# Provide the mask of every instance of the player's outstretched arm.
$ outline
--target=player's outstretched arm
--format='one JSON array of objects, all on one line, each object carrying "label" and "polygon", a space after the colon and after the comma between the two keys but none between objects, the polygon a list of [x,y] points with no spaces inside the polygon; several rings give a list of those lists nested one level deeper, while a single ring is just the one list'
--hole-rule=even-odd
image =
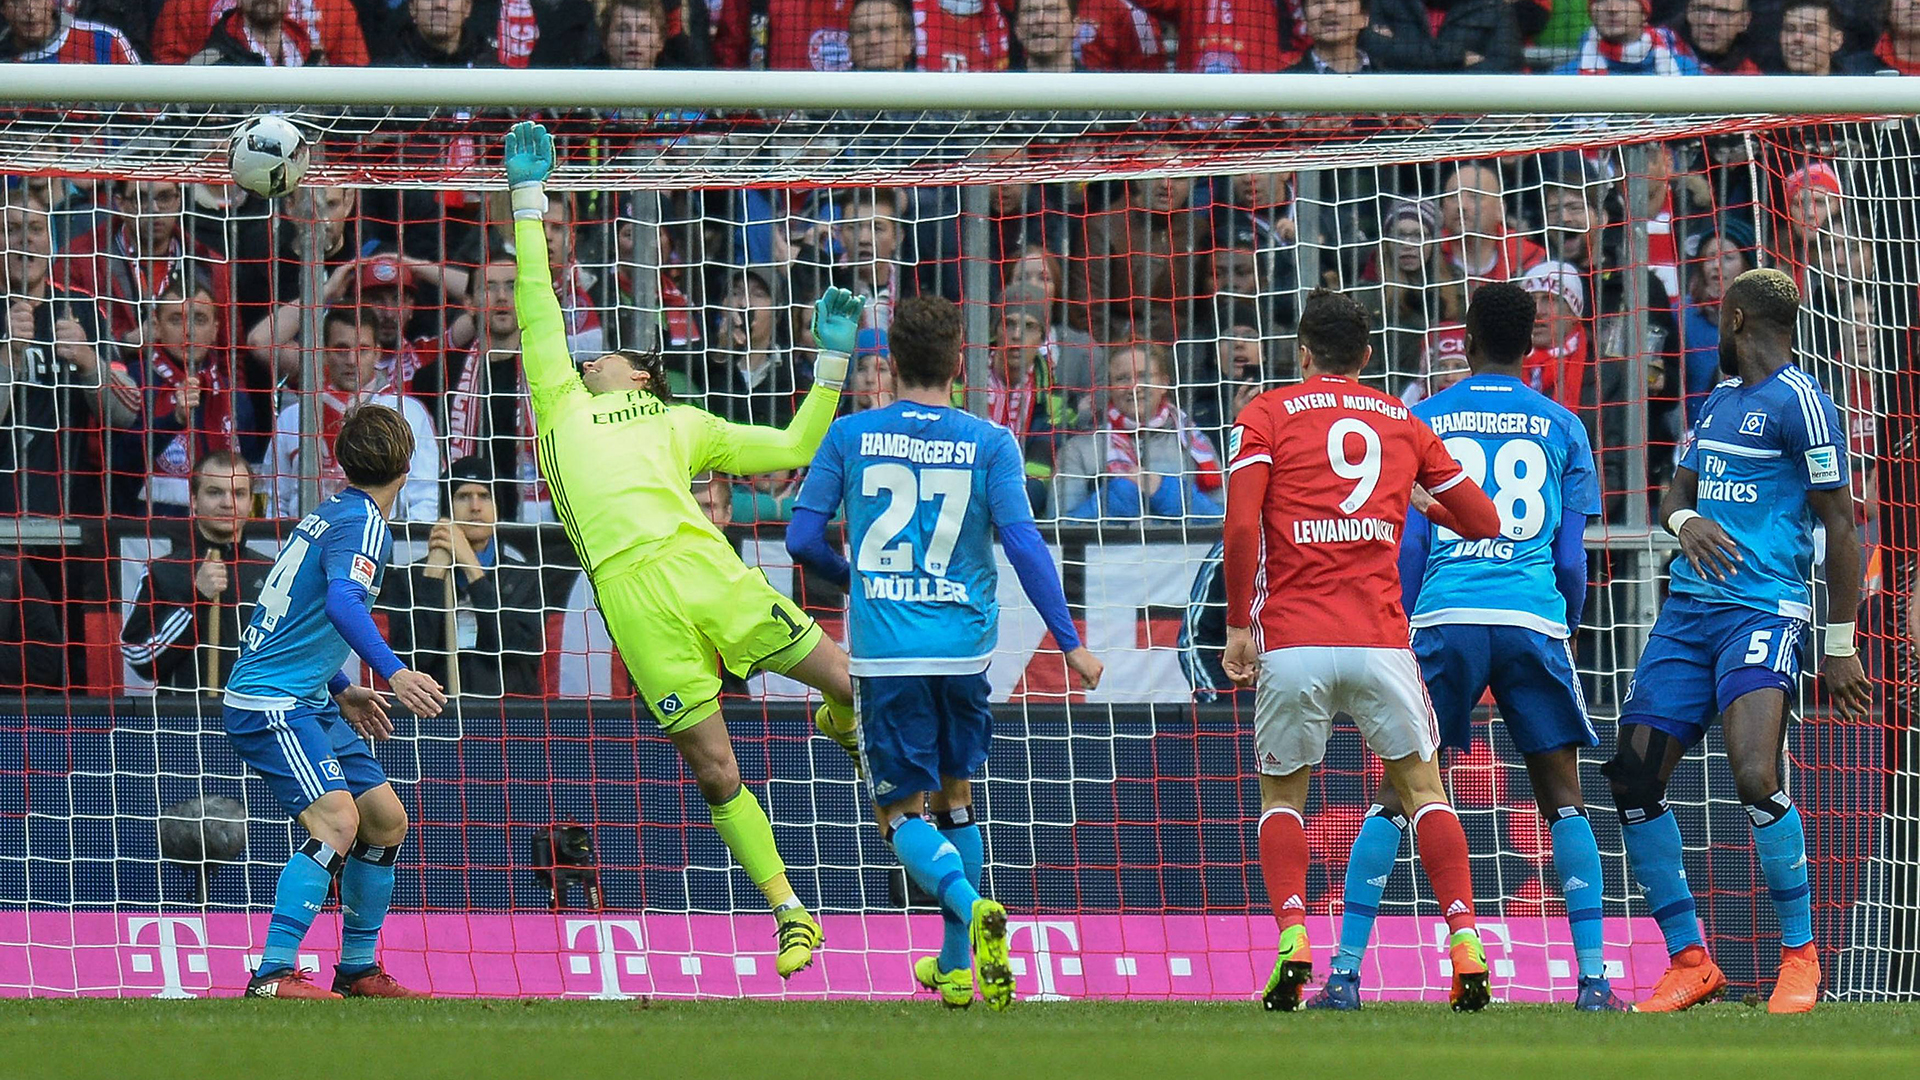
[{"label": "player's outstretched arm", "polygon": [[438,682],[430,676],[404,667],[380,633],[366,605],[367,590],[349,577],[336,577],[329,580],[325,606],[326,615],[351,649],[392,687],[400,701],[421,718],[437,717],[446,704],[446,697]]},{"label": "player's outstretched arm", "polygon": [[1862,718],[1872,706],[1871,686],[1858,657],[1854,626],[1862,591],[1862,554],[1855,524],[1854,508],[1849,486],[1808,491],[1808,503],[1821,520],[1825,530],[1824,562],[1829,586],[1827,630],[1823,676],[1836,703],[1849,718]]},{"label": "player's outstretched arm", "polygon": [[812,330],[820,351],[816,354],[814,383],[791,421],[784,429],[718,422],[708,467],[736,475],[752,475],[806,466],[820,445],[835,415],[857,337],[860,317],[866,301],[845,289],[829,288],[816,304]]},{"label": "player's outstretched arm", "polygon": [[1227,498],[1227,512],[1223,529],[1223,573],[1225,577],[1227,642],[1222,659],[1223,670],[1237,686],[1247,687],[1255,684],[1258,670],[1258,652],[1250,629],[1257,614],[1253,609],[1256,577],[1261,559],[1261,535],[1264,500],[1269,485],[1270,461],[1258,457],[1236,461],[1230,471]]},{"label": "player's outstretched arm", "polygon": [[551,135],[539,124],[522,121],[507,133],[504,164],[511,192],[516,260],[515,305],[522,336],[522,360],[529,388],[537,409],[542,398],[580,384],[567,347],[563,314],[553,286],[543,219],[548,204],[543,185],[556,163]]},{"label": "player's outstretched arm", "polygon": [[1440,484],[1429,491],[1434,502],[1425,512],[1429,519],[1471,540],[1495,538],[1500,534],[1499,515],[1490,497],[1462,472],[1453,482]]},{"label": "player's outstretched arm", "polygon": [[1678,539],[1682,553],[1696,572],[1704,579],[1710,577],[1725,582],[1744,560],[1733,538],[1716,522],[1697,513],[1698,475],[1691,467],[1677,467],[1674,479],[1662,500],[1660,515],[1668,530]]}]

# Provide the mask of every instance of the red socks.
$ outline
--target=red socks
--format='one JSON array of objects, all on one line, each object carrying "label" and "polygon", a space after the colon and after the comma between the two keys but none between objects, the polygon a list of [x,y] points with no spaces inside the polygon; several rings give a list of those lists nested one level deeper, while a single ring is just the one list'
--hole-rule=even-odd
[{"label": "red socks", "polygon": [[1473,891],[1467,844],[1463,829],[1452,807],[1444,802],[1434,802],[1420,808],[1412,815],[1418,853],[1450,930],[1455,932],[1474,928]]},{"label": "red socks", "polygon": [[[1288,807],[1277,807],[1263,813],[1258,826],[1258,843],[1263,876],[1275,918],[1281,928],[1303,924],[1306,912],[1304,899],[1309,853],[1303,821],[1298,812]],[[1464,852],[1464,834],[1460,848]],[[1457,820],[1453,828],[1459,832]]]}]

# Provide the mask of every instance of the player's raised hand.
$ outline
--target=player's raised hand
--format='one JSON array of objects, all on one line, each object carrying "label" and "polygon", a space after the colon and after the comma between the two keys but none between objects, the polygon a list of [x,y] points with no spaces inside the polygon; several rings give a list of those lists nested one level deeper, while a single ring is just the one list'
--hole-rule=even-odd
[{"label": "player's raised hand", "polygon": [[1098,687],[1104,671],[1104,664],[1083,646],[1066,653],[1064,658],[1067,665],[1080,679],[1083,689],[1092,690]]},{"label": "player's raised hand", "polygon": [[516,123],[506,136],[504,166],[509,186],[515,188],[544,183],[550,175],[555,163],[555,154],[551,135],[542,125],[529,121]]},{"label": "player's raised hand", "polygon": [[819,350],[850,355],[856,349],[860,318],[867,301],[844,288],[830,287],[815,304],[812,325],[812,333]]},{"label": "player's raised hand", "polygon": [[1852,720],[1864,719],[1868,714],[1873,702],[1872,688],[1857,654],[1846,656],[1830,656],[1825,658],[1822,675],[1829,691],[1843,715]]},{"label": "player's raised hand", "polygon": [[384,695],[367,687],[350,686],[335,697],[343,719],[360,735],[374,741],[383,741],[391,737],[393,730]]},{"label": "player's raised hand", "polygon": [[433,677],[411,669],[401,669],[389,681],[398,700],[417,716],[424,719],[437,717],[445,707],[447,699],[442,686]]},{"label": "player's raised hand", "polygon": [[1258,672],[1258,654],[1249,628],[1228,627],[1227,641],[1222,660],[1223,669],[1227,675],[1238,687],[1249,687],[1256,684]]},{"label": "player's raised hand", "polygon": [[1694,516],[1685,521],[1678,534],[1680,548],[1694,570],[1704,578],[1713,578],[1724,582],[1737,572],[1744,558],[1732,537],[1716,522],[1704,516]]}]

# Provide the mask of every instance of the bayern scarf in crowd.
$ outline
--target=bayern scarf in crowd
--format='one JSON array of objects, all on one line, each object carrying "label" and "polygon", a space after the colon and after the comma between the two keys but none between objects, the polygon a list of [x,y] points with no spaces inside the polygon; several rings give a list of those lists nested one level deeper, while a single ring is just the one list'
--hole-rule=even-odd
[{"label": "bayern scarf in crowd", "polygon": [[1201,491],[1216,491],[1224,484],[1221,469],[1215,450],[1209,438],[1192,424],[1185,413],[1168,400],[1164,402],[1149,421],[1144,425],[1122,413],[1112,405],[1108,405],[1107,418],[1109,427],[1107,461],[1109,471],[1116,474],[1132,474],[1140,471],[1141,461],[1136,433],[1141,430],[1173,430],[1197,468],[1193,481]]}]

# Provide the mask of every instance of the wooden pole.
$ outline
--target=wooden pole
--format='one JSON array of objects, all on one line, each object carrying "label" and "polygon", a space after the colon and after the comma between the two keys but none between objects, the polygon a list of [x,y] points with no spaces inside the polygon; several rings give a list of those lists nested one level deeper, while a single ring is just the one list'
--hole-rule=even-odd
[{"label": "wooden pole", "polygon": [[[212,600],[211,621],[206,633],[205,670],[203,682],[204,691],[208,697],[219,697],[221,693],[220,660],[224,606],[224,592]],[[218,557],[217,549],[209,548],[206,556],[210,559]]]},{"label": "wooden pole", "polygon": [[445,651],[448,659],[446,689],[449,698],[458,699],[461,695],[461,680],[457,610],[457,595],[455,575],[462,572],[456,563],[448,566],[443,582]]}]

